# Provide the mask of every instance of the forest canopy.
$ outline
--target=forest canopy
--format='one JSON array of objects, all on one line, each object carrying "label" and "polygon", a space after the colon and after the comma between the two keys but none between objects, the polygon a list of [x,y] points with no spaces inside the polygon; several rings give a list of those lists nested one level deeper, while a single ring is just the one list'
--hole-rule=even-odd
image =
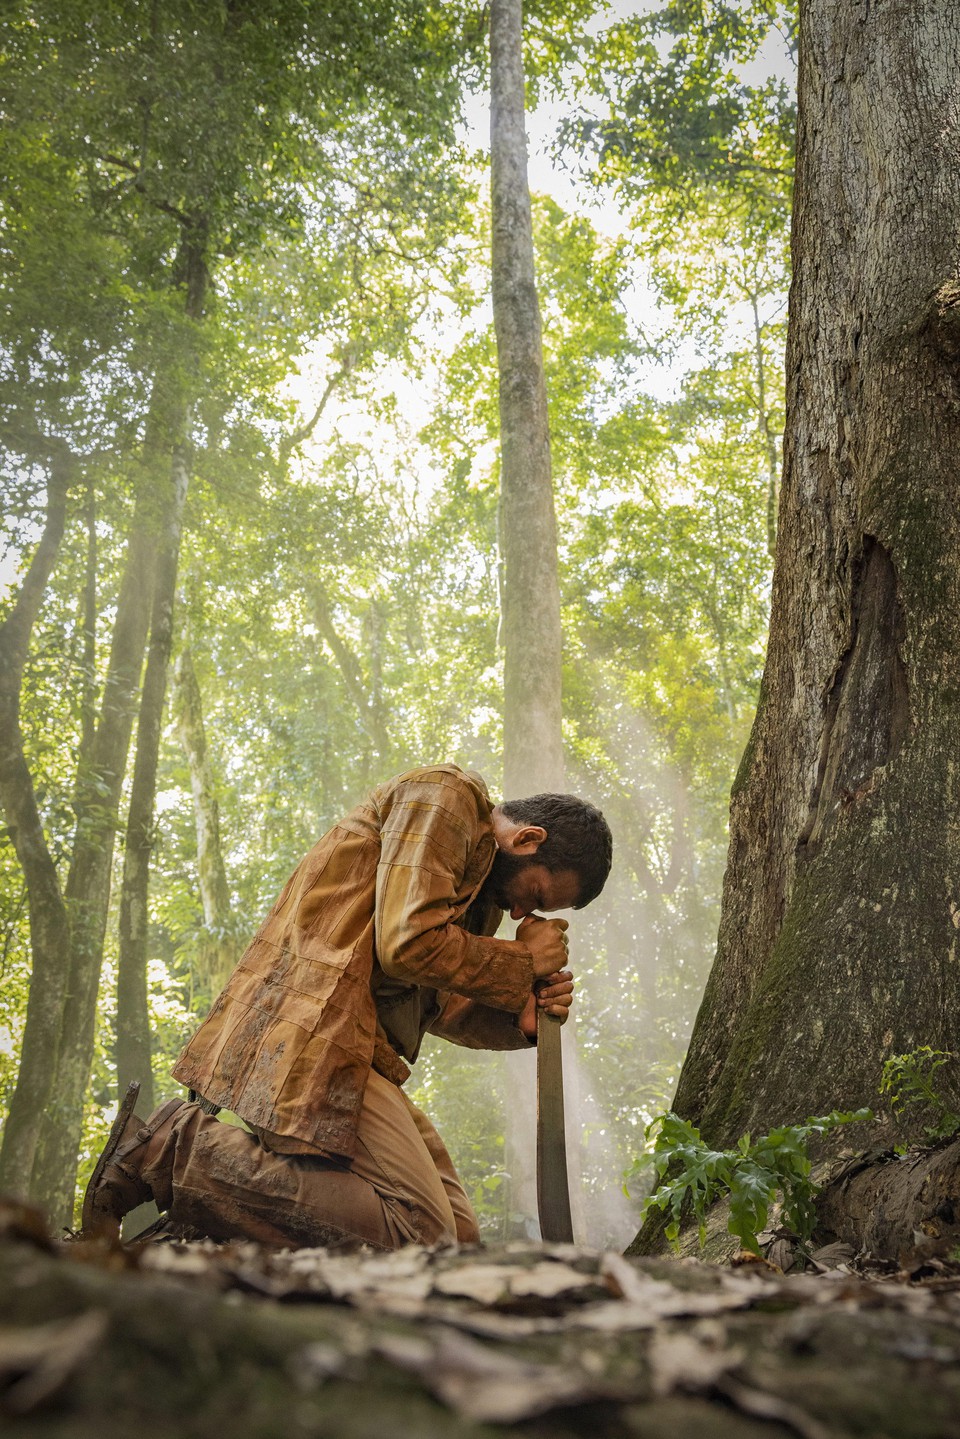
[{"label": "forest canopy", "polygon": [[[461,4],[118,3],[21,1],[4,14],[0,71],[0,431],[4,498],[0,795],[7,819],[0,846],[2,1187],[31,1193],[67,1219],[141,1044],[148,1045],[156,1100],[175,1092],[170,1065],[301,855],[372,784],[419,763],[449,760],[480,771],[498,794],[503,755],[497,374],[491,312],[486,144],[472,123],[487,82],[483,12]],[[648,1118],[668,1104],[715,944],[730,785],[755,712],[765,638],[783,423],[783,364],[794,115],[791,9],[772,0],[601,7],[543,2],[526,9],[528,102],[547,128],[556,184],[533,199],[559,537],[565,759],[569,786],[602,806],[617,837],[616,868],[602,900],[575,922],[579,1085],[592,1243],[625,1241],[636,1225],[598,1198],[637,1155]],[[506,1142],[500,1058],[432,1044],[411,1086],[444,1133],[487,1234],[506,1238],[523,1225]]]}]

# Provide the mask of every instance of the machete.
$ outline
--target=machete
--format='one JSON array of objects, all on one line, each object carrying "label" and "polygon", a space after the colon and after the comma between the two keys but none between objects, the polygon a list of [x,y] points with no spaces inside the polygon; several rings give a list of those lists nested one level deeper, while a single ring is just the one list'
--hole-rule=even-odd
[{"label": "machete", "polygon": [[562,1021],[538,1008],[537,1013],[537,1197],[542,1240],[549,1242],[573,1242],[566,1158],[561,1041]]}]

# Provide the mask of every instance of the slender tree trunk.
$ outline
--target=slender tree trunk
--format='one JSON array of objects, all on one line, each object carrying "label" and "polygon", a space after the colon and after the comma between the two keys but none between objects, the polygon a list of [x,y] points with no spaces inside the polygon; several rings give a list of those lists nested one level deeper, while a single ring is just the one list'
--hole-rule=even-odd
[{"label": "slender tree trunk", "polygon": [[492,0],[490,15],[491,75],[492,259],[493,309],[498,351],[501,444],[500,541],[503,564],[501,633],[504,650],[504,794],[508,798],[562,788],[564,773],[561,725],[561,636],[556,523],[551,472],[547,401],[542,354],[540,313],[535,278],[525,130],[521,0]]},{"label": "slender tree trunk", "polygon": [[[152,601],[149,646],[139,713],[136,750],[127,825],[119,915],[116,1044],[118,1095],[123,1096],[131,1080],[140,1082],[140,1111],[149,1113],[153,1106],[152,1047],[148,1003],[148,916],[150,857],[153,849],[157,772],[173,630],[182,525],[190,477],[189,432],[192,392],[196,385],[190,341],[181,360],[182,374],[167,420],[170,457],[169,492],[158,527],[155,585]],[[184,294],[184,313],[189,323],[202,318],[209,278],[205,258],[206,226],[202,221],[191,226],[182,236],[177,266]]]},{"label": "slender tree trunk", "polygon": [[679,1085],[675,1106],[715,1144],[833,1108],[875,1103],[883,1059],[919,1045],[956,1048],[960,912],[960,301],[960,25],[938,0],[895,0],[865,7],[807,0],[801,7],[798,161],[793,234],[794,266],[787,359],[788,415],[770,639],[758,715],[733,791],[730,850],[717,955]]},{"label": "slender tree trunk", "polygon": [[154,1108],[147,978],[148,898],[150,858],[153,846],[156,781],[173,626],[173,615],[183,514],[189,479],[185,438],[174,451],[169,509],[160,532],[149,647],[139,713],[136,752],[127,825],[119,921],[116,1055],[118,1092],[122,1096],[131,1080],[141,1082],[140,1109],[147,1112]]},{"label": "slender tree trunk", "polygon": [[90,480],[85,519],[87,530],[87,555],[82,609],[83,619],[81,723],[80,741],[78,754],[80,763],[91,753],[96,731],[96,704],[97,682],[96,668],[97,648],[98,550],[96,523],[97,511],[95,486]]},{"label": "slender tree trunk", "polygon": [[97,997],[109,900],[114,840],[148,626],[156,527],[151,515],[156,500],[148,484],[143,484],[134,515],[119,597],[101,713],[89,763],[78,776],[77,825],[66,890],[72,937],[68,978],[57,1048],[44,1057],[54,1071],[53,1093],[41,1119],[41,1130],[30,1188],[32,1198],[47,1209],[55,1223],[70,1223],[84,1097],[93,1049]]},{"label": "slender tree trunk", "polygon": [[329,647],[334,656],[346,689],[357,708],[359,720],[371,741],[375,766],[380,767],[390,752],[390,743],[385,706],[382,695],[376,651],[379,639],[379,615],[375,608],[371,621],[373,662],[370,686],[366,682],[357,656],[338,631],[334,622],[328,595],[321,582],[313,582],[310,587],[313,614],[318,631]]},{"label": "slender tree trunk", "polygon": [[208,757],[201,694],[189,645],[185,644],[179,653],[175,668],[175,710],[180,741],[188,760],[193,795],[197,840],[197,864],[204,924],[209,937],[204,965],[214,993],[222,986],[235,964],[237,957],[237,942],[231,928],[231,904],[229,887],[221,848],[219,809],[215,783]]},{"label": "slender tree trunk", "polygon": [[69,920],[53,858],[47,845],[33,782],[25,756],[20,720],[21,687],[30,637],[64,532],[67,494],[74,467],[73,459],[65,455],[55,458],[51,467],[45,528],[14,605],[0,628],[0,794],[9,831],[24,877],[28,896],[32,969],[21,1060],[0,1148],[0,1193],[27,1196],[39,1132],[39,1120],[50,1100],[54,1077],[51,1059],[56,1051],[67,979],[70,944]]},{"label": "slender tree trunk", "polygon": [[[175,477],[171,458],[184,439],[189,402],[189,368],[181,353],[161,368],[155,379],[144,447],[144,464],[119,595],[103,701],[89,768],[79,779],[75,841],[66,889],[72,932],[70,970],[58,1050],[53,1097],[44,1114],[31,1183],[31,1195],[48,1209],[54,1222],[69,1223],[72,1213],[84,1100],[93,1057],[97,1003],[110,896],[114,843],[153,602],[158,550],[166,519],[171,512]],[[185,314],[189,320],[202,313],[206,270],[195,258],[203,254],[203,228],[198,226],[185,233],[176,264],[177,281],[183,286]]]},{"label": "slender tree trunk", "polygon": [[[536,285],[524,115],[521,0],[492,0],[490,12],[491,80],[492,271],[493,310],[498,350],[501,445],[500,532],[501,568],[501,639],[504,649],[504,796],[514,798],[565,787],[561,721],[561,632],[556,523],[551,468],[547,397],[542,352],[540,311]],[[522,1215],[526,1231],[534,1229],[536,1209],[535,1070],[523,1054],[506,1055],[510,1092],[516,1099],[506,1113],[506,1164],[510,1177],[510,1211]],[[574,1064],[573,1025],[567,1024],[564,1047],[569,1066]],[[571,1177],[578,1175],[575,1153],[570,1156]]]}]

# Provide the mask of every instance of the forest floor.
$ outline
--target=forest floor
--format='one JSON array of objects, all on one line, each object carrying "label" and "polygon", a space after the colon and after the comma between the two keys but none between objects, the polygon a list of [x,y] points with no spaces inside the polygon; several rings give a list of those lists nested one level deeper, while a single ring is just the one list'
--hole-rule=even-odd
[{"label": "forest floor", "polygon": [[9,1204],[0,1209],[0,1424],[15,1439],[103,1439],[149,1433],[151,1439],[312,1439],[453,1439],[491,1439],[508,1431],[545,1439],[591,1435],[654,1439],[757,1439],[767,1436],[953,1439],[960,1434],[960,1266],[937,1258],[859,1275],[840,1251],[826,1257],[819,1273],[785,1274],[762,1261],[716,1265],[688,1259],[630,1259],[571,1246],[518,1243],[497,1248],[346,1254],[317,1250],[271,1252],[250,1244],[156,1244],[122,1249],[50,1238],[33,1212]]}]

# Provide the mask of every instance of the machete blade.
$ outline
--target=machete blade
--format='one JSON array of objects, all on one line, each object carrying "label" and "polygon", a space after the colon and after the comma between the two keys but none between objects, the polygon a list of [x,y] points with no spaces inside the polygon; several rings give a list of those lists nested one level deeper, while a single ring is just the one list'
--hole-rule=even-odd
[{"label": "machete blade", "polygon": [[538,1009],[537,1018],[537,1198],[542,1239],[547,1242],[574,1242],[569,1197],[566,1152],[560,1019]]}]

